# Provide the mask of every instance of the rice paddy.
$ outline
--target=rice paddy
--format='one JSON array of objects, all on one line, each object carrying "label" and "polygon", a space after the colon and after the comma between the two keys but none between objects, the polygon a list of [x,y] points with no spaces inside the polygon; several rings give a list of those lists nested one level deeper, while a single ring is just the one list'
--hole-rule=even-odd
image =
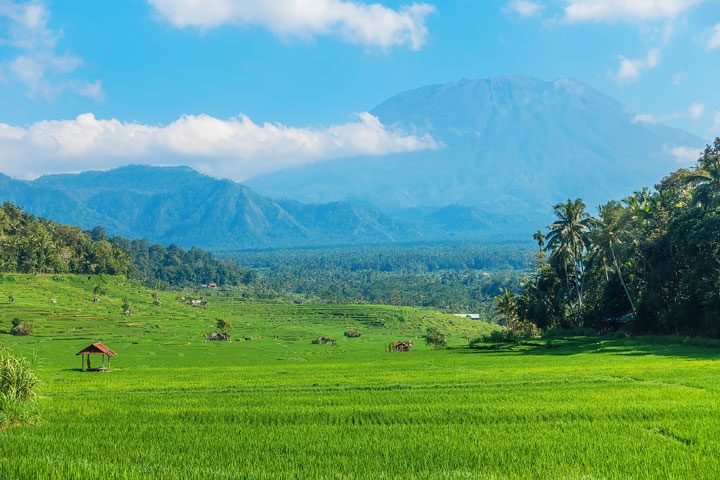
[{"label": "rice paddy", "polygon": [[[33,337],[0,336],[0,344],[33,360],[40,383],[35,424],[0,431],[0,478],[223,478],[377,478],[490,479],[513,478],[717,478],[720,467],[720,352],[717,348],[655,343],[640,339],[591,339],[483,350],[468,350],[466,338],[489,332],[493,326],[425,310],[365,305],[301,305],[212,297],[204,309],[178,302],[179,294],[160,292],[161,306],[154,306],[151,292],[126,280],[105,277],[99,304],[91,302],[96,277],[4,275],[0,288],[0,323],[6,331],[15,316],[34,323]],[[76,353],[93,341],[101,341],[118,353],[110,373],[82,373]],[[232,323],[232,342],[205,342],[203,337],[220,317]],[[425,346],[421,336],[429,325],[448,332],[449,349],[433,349]],[[413,339],[415,346],[410,353],[387,353],[389,341]],[[337,339],[337,345],[314,345],[311,341],[321,335]],[[131,317],[121,312],[125,295],[134,306]],[[361,338],[344,338],[347,329],[361,330]],[[16,302],[5,301],[11,290]]]}]

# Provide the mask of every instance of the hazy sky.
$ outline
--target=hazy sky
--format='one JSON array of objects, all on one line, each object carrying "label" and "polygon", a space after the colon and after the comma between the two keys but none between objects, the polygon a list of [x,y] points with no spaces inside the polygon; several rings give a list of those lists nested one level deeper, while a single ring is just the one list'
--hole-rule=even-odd
[{"label": "hazy sky", "polygon": [[622,101],[639,114],[638,121],[670,123],[707,139],[720,134],[720,0],[460,0],[419,3],[383,0],[379,3],[342,0],[175,0],[34,1],[0,0],[0,171],[24,178],[48,172],[103,168],[132,162],[187,163],[207,171],[239,179],[285,166],[335,157],[435,148],[434,139],[394,130],[364,113],[398,91],[460,79],[522,74],[549,80],[561,77],[574,77]]}]

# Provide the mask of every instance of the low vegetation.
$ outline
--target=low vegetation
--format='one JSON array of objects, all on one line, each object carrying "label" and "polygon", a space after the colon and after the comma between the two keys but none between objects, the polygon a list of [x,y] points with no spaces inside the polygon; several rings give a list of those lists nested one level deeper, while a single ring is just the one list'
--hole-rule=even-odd
[{"label": "low vegetation", "polygon": [[31,369],[30,363],[25,358],[14,355],[5,348],[0,347],[0,429],[29,423],[34,419],[32,404],[36,396],[37,378]]},{"label": "low vegetation", "polygon": [[34,328],[33,322],[29,321],[25,321],[16,317],[12,319],[11,324],[12,325],[9,331],[10,334],[20,336],[25,336],[32,335]]}]

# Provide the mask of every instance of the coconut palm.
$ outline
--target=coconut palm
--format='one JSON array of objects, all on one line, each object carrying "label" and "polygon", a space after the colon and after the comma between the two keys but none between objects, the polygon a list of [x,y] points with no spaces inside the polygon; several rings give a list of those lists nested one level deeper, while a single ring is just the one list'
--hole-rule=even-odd
[{"label": "coconut palm", "polygon": [[568,289],[574,287],[577,299],[578,313],[582,311],[583,303],[583,286],[585,270],[584,258],[587,250],[587,235],[590,229],[592,221],[586,209],[585,203],[581,199],[569,200],[554,206],[554,213],[557,219],[554,223],[549,226],[546,249],[551,252],[550,258],[556,260],[562,264]]},{"label": "coconut palm", "polygon": [[542,230],[538,230],[533,234],[533,238],[537,243],[540,250],[544,249],[546,236]]},{"label": "coconut palm", "polygon": [[600,217],[596,221],[595,219],[591,236],[591,258],[597,263],[602,263],[605,273],[606,280],[609,280],[608,271],[608,264],[611,264],[613,270],[617,274],[633,312],[633,315],[637,313],[635,304],[626,282],[617,254],[617,250],[621,243],[622,219],[623,207],[617,202],[610,202],[600,207]]}]

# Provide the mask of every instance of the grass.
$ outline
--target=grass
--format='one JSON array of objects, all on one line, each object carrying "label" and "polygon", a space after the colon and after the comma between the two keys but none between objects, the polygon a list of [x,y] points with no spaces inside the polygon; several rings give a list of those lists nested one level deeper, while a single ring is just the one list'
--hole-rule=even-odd
[{"label": "grass", "polygon": [[[554,340],[549,348],[541,342],[497,350],[467,350],[465,337],[487,333],[493,326],[423,310],[362,305],[310,306],[211,297],[206,309],[178,303],[176,294],[160,292],[161,307],[154,306],[151,292],[134,283],[106,277],[101,303],[92,304],[92,290],[98,280],[71,276],[4,276],[0,290],[0,323],[5,330],[15,316],[35,323],[33,337],[0,336],[0,344],[35,360],[41,385],[34,425],[0,431],[0,478],[485,478],[709,478],[720,470],[720,351],[711,347],[628,339]],[[98,339],[117,352],[111,374],[80,373],[80,359],[73,354]],[[213,328],[219,317],[233,324],[233,342],[203,342],[203,334]],[[449,349],[426,347],[421,337],[430,325],[448,334]],[[412,339],[417,347],[408,354],[385,352],[388,341]],[[337,346],[311,344],[320,335],[337,339]],[[121,314],[125,295],[133,305],[133,316]],[[344,330],[361,330],[361,338],[344,338]],[[9,289],[15,293],[15,304],[3,303]]]}]

